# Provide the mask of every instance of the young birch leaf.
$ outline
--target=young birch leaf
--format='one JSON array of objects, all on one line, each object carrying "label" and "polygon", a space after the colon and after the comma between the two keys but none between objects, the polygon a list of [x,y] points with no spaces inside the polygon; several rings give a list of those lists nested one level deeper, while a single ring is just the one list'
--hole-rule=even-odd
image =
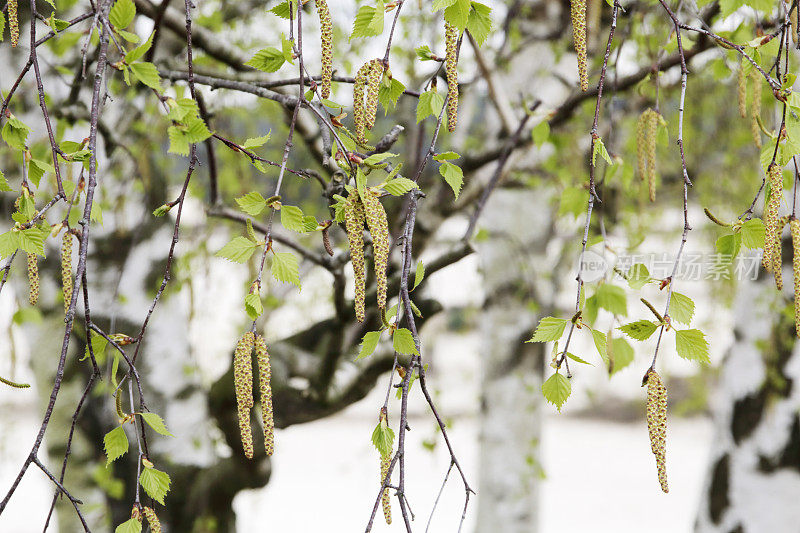
[{"label": "young birch leaf", "polygon": [[627,315],[626,295],[624,289],[621,287],[607,283],[602,283],[597,289],[595,294],[597,301],[599,307],[607,310],[613,314],[623,316]]},{"label": "young birch leaf", "polygon": [[412,289],[412,290],[416,288],[423,280],[425,275],[425,269],[424,265],[421,261],[418,262],[416,267],[414,283]]},{"label": "young birch leaf", "polygon": [[235,199],[241,210],[251,216],[257,216],[266,208],[267,204],[266,199],[259,193],[254,191],[246,194],[241,197]]},{"label": "young birch leaf", "polygon": [[568,378],[557,372],[543,383],[542,388],[542,392],[546,401],[556,406],[559,412],[571,393],[571,384]]},{"label": "young birch leaf", "polygon": [[372,332],[367,332],[362,339],[361,348],[359,353],[355,360],[359,360],[367,357],[371,355],[375,350],[379,341],[381,335],[381,331],[374,331]]},{"label": "young birch leaf", "polygon": [[135,518],[131,518],[117,526],[114,533],[141,533],[142,529],[142,523]]},{"label": "young birch leaf", "polygon": [[471,9],[466,26],[466,29],[475,40],[479,46],[482,46],[490,34],[492,28],[491,7],[473,0],[471,4]]},{"label": "young birch leaf", "polygon": [[268,47],[259,51],[248,61],[244,64],[246,65],[264,72],[277,72],[285,61],[285,58],[283,52],[273,47]]},{"label": "young birch leaf", "polygon": [[411,331],[405,328],[400,328],[393,333],[393,349],[399,353],[409,355],[420,355],[416,347]]},{"label": "young birch leaf", "polygon": [[299,266],[297,257],[287,251],[280,253],[274,253],[271,268],[272,273],[276,280],[283,282],[289,282],[295,284],[298,288],[301,287],[299,275]]},{"label": "young birch leaf", "polygon": [[142,62],[129,65],[130,69],[135,78],[145,85],[160,92],[162,89],[160,76],[157,69],[154,64],[146,62]]},{"label": "young birch leaf", "polygon": [[624,338],[613,338],[608,349],[609,359],[609,366],[612,375],[628,366],[634,360],[634,349]]},{"label": "young birch leaf", "polygon": [[293,206],[283,205],[280,210],[281,218],[281,224],[288,230],[303,233],[307,230],[304,223],[304,216],[302,211],[299,207]]},{"label": "young birch leaf", "polygon": [[439,94],[435,89],[431,89],[422,93],[419,98],[416,110],[416,123],[420,122],[429,116],[433,116],[438,117],[442,110],[444,103],[444,97]]},{"label": "young birch leaf", "polygon": [[566,356],[572,360],[582,364],[593,366],[592,364],[585,360],[571,353],[567,353]]},{"label": "young birch leaf", "polygon": [[648,269],[643,263],[636,263],[628,270],[628,278],[627,280],[630,287],[635,290],[639,290],[649,282],[650,276]]},{"label": "young birch leaf", "polygon": [[136,9],[133,0],[116,0],[109,12],[109,20],[114,27],[118,30],[123,30],[129,26],[135,17]]},{"label": "young birch leaf", "polygon": [[649,338],[656,330],[658,326],[656,323],[646,320],[640,320],[622,326],[616,329],[618,329],[630,337],[636,340],[643,341]]},{"label": "young birch leaf", "polygon": [[260,296],[257,294],[250,293],[245,296],[245,308],[246,312],[251,319],[252,320],[256,320],[263,312],[263,305],[261,301]]},{"label": "young birch leaf", "polygon": [[752,249],[758,249],[764,247],[765,228],[764,224],[759,218],[754,218],[743,223],[740,230],[742,237],[742,244],[745,248]]},{"label": "young birch leaf", "polygon": [[463,184],[463,172],[460,167],[447,161],[440,163],[439,172],[452,189],[457,200]]},{"label": "young birch leaf", "polygon": [[694,302],[688,297],[680,293],[673,292],[671,296],[669,307],[669,315],[673,320],[687,325],[690,324],[695,308]]},{"label": "young birch leaf", "polygon": [[599,354],[604,362],[608,362],[607,347],[607,339],[605,333],[592,329],[591,332],[594,343],[597,349]]},{"label": "young birch leaf", "polygon": [[237,236],[215,254],[216,257],[221,257],[237,263],[243,263],[247,261],[258,247],[259,246],[243,236]]},{"label": "young birch leaf", "polygon": [[382,422],[379,422],[373,432],[372,437],[372,443],[381,454],[382,455],[389,455],[392,451],[394,438],[394,434],[393,430]]},{"label": "young birch leaf", "polygon": [[169,491],[171,482],[170,477],[167,473],[153,468],[144,467],[139,479],[140,484],[147,494],[162,505],[164,505],[164,498]]},{"label": "young birch leaf", "polygon": [[157,414],[148,412],[140,413],[140,415],[145,422],[155,431],[159,434],[165,436],[174,436],[167,428],[163,419]]},{"label": "young birch leaf", "polygon": [[710,363],[709,354],[709,346],[704,335],[700,330],[694,329],[688,329],[686,330],[676,330],[676,350],[679,356],[685,359],[698,361],[705,364]]},{"label": "young birch leaf", "polygon": [[533,336],[526,342],[545,342],[558,340],[562,336],[568,321],[567,320],[553,317],[543,317],[540,321]]},{"label": "young birch leaf", "polygon": [[399,177],[386,182],[383,187],[385,191],[395,196],[401,196],[406,193],[419,186],[412,180],[407,178]]},{"label": "young birch leaf", "polygon": [[125,454],[128,450],[129,445],[127,436],[122,426],[118,426],[106,434],[103,439],[105,451],[107,456],[107,462],[106,467],[114,461]]}]

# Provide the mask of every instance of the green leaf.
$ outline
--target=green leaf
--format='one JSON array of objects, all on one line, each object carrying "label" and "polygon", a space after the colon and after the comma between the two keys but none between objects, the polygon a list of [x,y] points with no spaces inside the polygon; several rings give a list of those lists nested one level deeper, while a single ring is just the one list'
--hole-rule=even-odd
[{"label": "green leaf", "polygon": [[630,337],[636,340],[643,341],[647,339],[656,331],[658,324],[647,320],[639,320],[619,327],[618,329]]},{"label": "green leaf", "polygon": [[262,136],[253,138],[248,138],[242,146],[247,149],[251,150],[262,146],[269,141],[271,135],[268,131],[268,133]]},{"label": "green leaf", "polygon": [[300,208],[295,206],[283,205],[280,210],[281,220],[281,224],[288,230],[303,233],[306,231],[303,212]]},{"label": "green leaf", "polygon": [[294,284],[299,288],[301,285],[299,275],[299,266],[297,257],[287,251],[280,253],[274,253],[273,256],[271,269],[273,277],[277,280],[283,282],[289,282]]},{"label": "green leaf", "polygon": [[582,364],[593,366],[592,364],[576,355],[571,353],[567,353],[566,356],[572,360]]},{"label": "green leaf", "polygon": [[399,99],[405,90],[405,85],[395,78],[393,78],[387,82],[387,78],[384,76],[384,83],[380,84],[378,98],[386,113],[388,113],[394,110]]},{"label": "green leaf", "polygon": [[27,137],[30,130],[27,126],[13,115],[9,116],[6,121],[6,122],[0,131],[0,135],[7,144],[13,148],[24,150]]},{"label": "green leaf", "polygon": [[55,171],[54,167],[46,162],[34,159],[30,159],[28,167],[28,177],[38,189],[41,178],[46,172],[54,173]]},{"label": "green leaf", "polygon": [[284,19],[289,19],[292,14],[296,13],[296,6],[297,8],[296,0],[284,0],[284,1],[272,8],[270,11],[277,16]]},{"label": "green leaf", "polygon": [[464,30],[468,22],[472,4],[471,0],[457,0],[445,9],[444,16],[445,20],[456,27],[460,32]]},{"label": "green leaf", "polygon": [[240,209],[249,215],[254,216],[258,216],[267,206],[266,200],[260,193],[253,191],[235,199]]},{"label": "green leaf", "polygon": [[466,26],[466,28],[475,40],[479,46],[482,46],[491,32],[492,28],[491,8],[479,2],[471,1],[471,8]]},{"label": "green leaf", "polygon": [[8,182],[4,175],[2,171],[0,169],[0,192],[11,192],[14,190],[13,189]]},{"label": "green leaf", "polygon": [[358,355],[355,360],[359,360],[367,357],[371,355],[375,350],[379,341],[381,335],[381,331],[374,331],[372,332],[367,332],[362,339],[361,347]]},{"label": "green leaf", "polygon": [[233,239],[215,254],[216,257],[221,257],[237,263],[245,263],[259,246],[254,243],[245,237],[239,236]]},{"label": "green leaf", "polygon": [[140,413],[140,415],[145,422],[155,431],[159,434],[165,436],[174,436],[167,428],[163,419],[157,414],[148,412]]},{"label": "green leaf", "polygon": [[122,456],[128,451],[129,445],[127,436],[122,426],[118,426],[106,434],[103,439],[105,451],[107,456],[107,466],[112,462]]},{"label": "green leaf", "polygon": [[170,477],[167,473],[153,468],[149,468],[145,467],[142,471],[139,480],[142,487],[149,496],[162,505],[164,505],[164,498],[169,491],[171,482]]},{"label": "green leaf", "polygon": [[463,183],[463,172],[460,167],[448,161],[443,161],[439,167],[439,172],[444,178],[453,191],[456,199],[458,199]]},{"label": "green leaf", "polygon": [[384,25],[384,5],[382,0],[378,0],[376,7],[368,6],[364,6],[360,7],[356,15],[350,39],[365,37],[376,36],[383,33]]},{"label": "green leaf", "polygon": [[629,270],[627,274],[628,278],[627,280],[630,287],[635,290],[639,290],[649,282],[650,276],[648,269],[643,263],[635,263]]},{"label": "green leaf", "polygon": [[542,392],[546,401],[556,406],[559,412],[571,393],[571,384],[568,378],[557,372],[543,383],[542,388]]},{"label": "green leaf", "polygon": [[160,76],[157,69],[154,64],[147,62],[140,62],[129,65],[132,73],[136,79],[138,79],[141,83],[160,92],[162,89]]},{"label": "green leaf", "polygon": [[449,7],[456,3],[457,0],[433,0],[432,10],[437,11]]},{"label": "green leaf", "polygon": [[290,64],[294,64],[293,59],[293,49],[292,42],[284,35],[286,34],[281,33],[281,47],[283,55],[285,62]]},{"label": "green leaf", "polygon": [[418,58],[422,61],[426,61],[433,60],[434,56],[433,53],[428,45],[423,45],[415,48],[415,52]]},{"label": "green leaf", "polygon": [[745,248],[752,249],[756,249],[763,248],[764,244],[765,230],[765,226],[761,219],[753,218],[743,223],[740,230],[742,237],[742,244]]},{"label": "green leaf", "polygon": [[114,27],[119,30],[124,30],[130,25],[134,18],[136,13],[136,9],[133,0],[116,0],[109,12],[109,20]]},{"label": "green leaf", "polygon": [[416,267],[414,283],[412,289],[412,290],[416,288],[423,280],[425,275],[425,269],[424,265],[421,261],[418,262]]},{"label": "green leaf", "polygon": [[391,454],[393,448],[394,434],[393,430],[389,426],[382,421],[377,424],[377,425],[372,434],[372,443],[383,457],[384,456]]},{"label": "green leaf", "polygon": [[142,524],[139,520],[135,518],[131,518],[116,527],[115,533],[141,533],[142,529]]},{"label": "green leaf", "polygon": [[385,183],[383,187],[385,191],[395,196],[401,196],[413,189],[419,187],[413,180],[402,177],[398,177]]},{"label": "green leaf", "polygon": [[723,257],[720,257],[720,262],[725,263],[731,262],[738,254],[740,250],[742,239],[742,233],[736,233],[734,234],[730,234],[724,235],[718,238],[715,245],[717,252]]},{"label": "green leaf", "polygon": [[545,317],[540,320],[533,336],[526,342],[545,342],[558,340],[562,336],[568,321],[564,319],[552,317]]},{"label": "green leaf", "polygon": [[605,333],[591,328],[591,334],[595,345],[601,358],[606,362],[608,361],[607,348],[607,341]]},{"label": "green leaf", "polygon": [[285,61],[285,58],[283,52],[273,47],[268,47],[259,51],[248,61],[244,64],[246,65],[264,72],[275,72],[281,68]]},{"label": "green leaf", "polygon": [[405,328],[400,328],[395,331],[393,335],[393,349],[399,353],[409,355],[420,355],[418,351],[411,331]]},{"label": "green leaf", "polygon": [[34,253],[41,256],[45,256],[44,249],[44,242],[48,234],[47,230],[43,231],[37,227],[32,227],[18,232],[18,244],[19,248],[28,253]]},{"label": "green leaf", "polygon": [[550,127],[548,121],[542,121],[533,128],[531,133],[532,137],[532,140],[537,147],[541,147],[548,139],[550,135]]},{"label": "green leaf", "polygon": [[125,62],[130,65],[137,61],[147,53],[152,46],[153,39],[156,32],[153,32],[144,43],[143,43],[129,52],[125,56]]},{"label": "green leaf", "polygon": [[634,349],[624,338],[613,338],[608,348],[609,366],[611,375],[615,374],[629,365],[634,359]]},{"label": "green leaf", "polygon": [[694,313],[695,305],[693,301],[688,297],[680,293],[673,292],[670,299],[669,308],[669,314],[672,320],[688,325],[690,323]]},{"label": "green leaf", "polygon": [[592,165],[594,166],[596,163],[596,157],[598,154],[605,160],[608,165],[613,165],[613,161],[612,161],[608,152],[601,138],[598,137],[595,141],[592,156]]},{"label": "green leaf", "polygon": [[453,151],[448,151],[446,152],[440,153],[433,156],[433,160],[440,162],[449,160],[460,159],[461,155]]},{"label": "green leaf", "polygon": [[429,116],[439,117],[444,104],[444,97],[439,94],[433,87],[429,90],[424,92],[420,95],[416,110],[416,122],[419,123]]},{"label": "green leaf", "polygon": [[625,290],[621,287],[607,283],[602,283],[597,289],[595,294],[597,301],[599,307],[607,310],[613,314],[623,316],[627,316],[627,308]]},{"label": "green leaf", "polygon": [[170,211],[171,207],[169,204],[162,204],[162,205],[155,209],[152,213],[155,217],[161,217],[165,215]]},{"label": "green leaf", "polygon": [[245,296],[245,310],[248,315],[252,320],[256,320],[263,312],[263,305],[260,296],[257,294],[250,293]]},{"label": "green leaf", "polygon": [[698,361],[705,364],[710,363],[709,354],[709,346],[702,331],[695,329],[689,329],[685,330],[676,330],[676,350],[679,356],[685,359]]}]

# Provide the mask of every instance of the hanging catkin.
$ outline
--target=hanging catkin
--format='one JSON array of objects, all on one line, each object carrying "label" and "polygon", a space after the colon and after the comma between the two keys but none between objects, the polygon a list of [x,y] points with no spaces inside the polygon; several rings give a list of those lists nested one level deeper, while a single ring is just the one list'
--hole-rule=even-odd
[{"label": "hanging catkin", "polygon": [[737,91],[738,107],[739,113],[742,118],[746,118],[747,114],[746,96],[747,94],[747,77],[745,73],[743,61],[740,61],[737,73]]},{"label": "hanging catkin", "polygon": [[800,338],[800,222],[793,216],[790,221],[790,231],[792,239],[793,251],[793,265],[794,287],[794,306],[796,333]]},{"label": "hanging catkin", "polygon": [[[386,523],[390,525],[392,523],[391,512],[391,503],[389,490],[387,487],[382,493],[381,499],[383,512]],[[388,473],[391,460],[391,453],[387,454],[381,454],[381,476],[380,481],[382,486]]]},{"label": "hanging catkin", "polygon": [[782,269],[782,241],[781,236],[785,226],[790,223],[791,217],[787,215],[779,218],[777,223],[775,236],[772,248],[772,270],[777,290],[781,292],[783,288]]},{"label": "hanging catkin", "polygon": [[7,4],[9,27],[12,47],[17,47],[19,40],[19,33],[18,10],[17,0],[9,0]]},{"label": "hanging catkin", "polygon": [[448,88],[448,100],[447,104],[448,124],[448,131],[452,132],[455,130],[457,122],[459,97],[457,63],[457,51],[458,31],[456,27],[445,21],[446,63],[446,77]]},{"label": "hanging catkin", "polygon": [[162,533],[161,525],[159,520],[153,509],[149,507],[143,507],[142,513],[146,518],[150,528],[151,533]]},{"label": "hanging catkin", "polygon": [[587,55],[586,26],[586,0],[571,0],[571,16],[573,28],[574,45],[577,56],[580,86],[583,92],[588,90]]},{"label": "hanging catkin", "polygon": [[648,374],[647,383],[647,409],[646,407],[648,431],[651,443],[651,449],[656,458],[658,477],[663,492],[669,492],[667,483],[666,464],[666,434],[667,412],[667,390],[659,374],[652,369]]},{"label": "hanging catkin", "polygon": [[648,120],[651,110],[648,108],[641,113],[637,121],[636,130],[637,159],[639,176],[642,181],[644,181],[646,176],[647,162],[647,138],[646,136]]},{"label": "hanging catkin", "polygon": [[333,35],[331,14],[326,0],[316,0],[316,6],[320,22],[321,40],[321,70],[320,93],[322,97],[326,99],[330,97],[332,70],[333,44],[332,33]]},{"label": "hanging catkin", "polygon": [[389,240],[387,215],[378,197],[379,192],[369,187],[362,198],[366,220],[373,242],[374,261],[377,289],[377,300],[379,309],[386,309],[387,285],[387,270],[389,251]]},{"label": "hanging catkin", "polygon": [[237,345],[234,355],[234,380],[237,403],[240,432],[244,451],[247,458],[253,458],[253,444],[250,421],[250,412],[254,404],[252,390],[253,390],[252,363],[251,355],[254,344],[254,333],[247,331]]},{"label": "hanging catkin", "polygon": [[363,322],[365,315],[365,267],[364,252],[363,229],[365,221],[364,208],[356,191],[352,191],[345,206],[345,225],[347,232],[354,275],[355,289],[355,313],[358,321]]},{"label": "hanging catkin", "polygon": [[62,286],[64,302],[64,308],[65,314],[68,312],[71,301],[73,289],[72,268],[72,236],[70,232],[66,231],[63,236],[62,240],[61,257],[61,264]]},{"label": "hanging catkin", "polygon": [[38,300],[40,286],[37,259],[37,255],[34,253],[27,253],[27,270],[29,282],[29,301],[30,305],[35,306]]},{"label": "hanging catkin", "polygon": [[[367,76],[366,93],[366,98],[364,110],[365,116],[365,123],[366,129],[371,130],[374,126],[379,100],[379,90],[384,71],[384,62],[380,59],[373,59],[368,63],[370,66]],[[366,142],[365,138],[362,142]]]},{"label": "hanging catkin", "polygon": [[274,425],[272,395],[271,382],[271,373],[270,358],[265,340],[261,335],[255,337],[255,350],[259,372],[259,380],[263,429],[264,435],[265,452],[267,456],[272,456],[274,451]]},{"label": "hanging catkin", "polygon": [[754,69],[751,74],[752,82],[753,92],[750,110],[751,114],[751,131],[756,148],[762,149],[760,126],[761,110],[761,104],[762,86],[758,71]]},{"label": "hanging catkin", "polygon": [[778,165],[773,163],[767,170],[767,178],[770,185],[770,194],[762,217],[765,227],[764,253],[762,259],[762,263],[766,271],[772,271],[774,259],[775,250],[779,245],[778,211],[782,197],[782,191],[783,187],[782,178],[782,170]]},{"label": "hanging catkin", "polygon": [[358,70],[354,80],[353,89],[353,106],[354,110],[353,115],[356,138],[359,143],[366,143],[365,129],[366,130],[364,101],[364,97],[368,74],[371,68],[371,63],[367,62]]}]

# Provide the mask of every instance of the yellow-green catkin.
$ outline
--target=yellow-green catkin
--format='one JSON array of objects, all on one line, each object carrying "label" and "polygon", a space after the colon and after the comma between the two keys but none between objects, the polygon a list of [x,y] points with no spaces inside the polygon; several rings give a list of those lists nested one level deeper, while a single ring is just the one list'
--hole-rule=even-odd
[{"label": "yellow-green catkin", "polygon": [[782,180],[782,170],[778,165],[773,163],[767,170],[767,176],[770,186],[770,194],[765,207],[764,213],[762,217],[765,225],[765,230],[764,253],[762,259],[762,263],[766,271],[772,271],[776,248],[780,248],[779,243],[778,212],[782,196],[783,185]]},{"label": "yellow-green catkin", "polygon": [[379,94],[380,84],[382,80],[385,67],[382,59],[374,59],[370,61],[370,67],[367,75],[366,94],[366,98],[364,110],[365,116],[365,123],[366,129],[371,130],[374,126],[379,100]]},{"label": "yellow-green catkin", "polygon": [[332,20],[329,8],[326,0],[316,0],[316,6],[320,22],[321,40],[321,70],[320,93],[323,98],[329,98],[331,89],[332,65],[333,52],[332,27]]},{"label": "yellow-green catkin", "polygon": [[787,215],[778,219],[775,236],[772,247],[772,259],[771,257],[772,270],[776,287],[780,292],[783,288],[782,269],[782,241],[781,236],[784,228],[790,221],[791,217]]},{"label": "yellow-green catkin", "polygon": [[655,110],[649,110],[646,120],[645,128],[644,141],[646,153],[647,171],[647,177],[649,197],[650,201],[654,202],[656,198],[656,183],[657,179],[656,166],[656,140],[659,122],[662,116]]},{"label": "yellow-green catkin", "polygon": [[62,286],[64,302],[64,308],[65,314],[68,312],[72,296],[73,289],[72,266],[72,234],[68,231],[62,236],[61,259],[61,264]]},{"label": "yellow-green catkin", "polygon": [[761,116],[762,85],[759,72],[754,69],[751,74],[753,92],[750,110],[751,116],[751,131],[756,148],[762,149],[760,121]]},{"label": "yellow-green catkin", "polygon": [[659,481],[663,492],[668,493],[668,489],[666,469],[666,434],[667,412],[667,389],[658,373],[653,370],[648,373],[647,384],[647,400],[646,415],[652,453],[655,455]]},{"label": "yellow-green catkin", "polygon": [[353,111],[354,127],[357,141],[361,143],[366,143],[366,123],[364,101],[364,96],[368,77],[371,67],[371,63],[367,62],[358,70],[354,80],[353,89]]},{"label": "yellow-green catkin", "polygon": [[252,391],[253,389],[252,366],[251,354],[254,346],[254,333],[246,332],[237,344],[234,355],[234,380],[237,403],[240,432],[244,451],[247,458],[253,458],[253,442],[250,421],[250,413],[254,403]]},{"label": "yellow-green catkin", "polygon": [[800,338],[800,222],[793,216],[790,221],[790,231],[792,239],[793,249],[793,265],[794,287],[794,306],[796,333]]},{"label": "yellow-green catkin", "polygon": [[355,313],[358,321],[363,322],[365,315],[365,285],[366,281],[365,272],[363,229],[365,221],[365,215],[364,208],[357,193],[354,189],[350,194],[344,208],[345,216],[345,225],[347,232],[354,275],[355,289]]},{"label": "yellow-green catkin", "polygon": [[10,34],[12,47],[17,47],[19,40],[19,29],[17,0],[8,0],[7,7]]},{"label": "yellow-green catkin", "polygon": [[[386,523],[390,525],[392,523],[391,510],[391,503],[389,489],[385,488],[381,496],[383,513]],[[388,473],[391,460],[391,454],[381,454],[381,476],[380,481],[382,486]]]},{"label": "yellow-green catkin", "polygon": [[160,522],[156,514],[152,508],[148,507],[143,507],[142,513],[146,518],[152,533],[161,533],[162,530]]},{"label": "yellow-green catkin", "polygon": [[448,131],[453,132],[457,123],[459,96],[457,62],[457,53],[458,31],[456,27],[445,21],[445,34],[446,54],[445,58],[446,68],[446,77],[448,88],[448,101],[447,105],[448,125]]},{"label": "yellow-green catkin", "polygon": [[35,306],[38,300],[40,287],[39,274],[38,270],[37,257],[36,253],[27,253],[27,270],[29,282],[29,301],[30,305]]},{"label": "yellow-green catkin", "polygon": [[259,382],[264,439],[265,451],[267,456],[272,456],[274,451],[274,421],[271,382],[271,371],[270,358],[265,340],[261,335],[255,337],[255,350],[259,372]]},{"label": "yellow-green catkin", "polygon": [[587,52],[586,21],[586,0],[571,0],[571,16],[573,28],[574,45],[577,56],[580,86],[582,91],[588,91]]},{"label": "yellow-green catkin", "polygon": [[375,189],[367,188],[362,199],[367,223],[372,237],[377,293],[378,309],[386,309],[387,287],[387,271],[389,252],[389,240],[387,215],[378,197],[379,193]]},{"label": "yellow-green catkin", "polygon": [[743,60],[739,65],[737,73],[737,91],[738,107],[739,113],[742,118],[746,118],[747,114],[747,104],[746,100],[747,92],[747,77],[745,73]]},{"label": "yellow-green catkin", "polygon": [[644,181],[646,176],[647,162],[647,130],[648,118],[652,110],[648,108],[641,113],[637,121],[636,130],[637,162],[639,175],[641,180]]}]

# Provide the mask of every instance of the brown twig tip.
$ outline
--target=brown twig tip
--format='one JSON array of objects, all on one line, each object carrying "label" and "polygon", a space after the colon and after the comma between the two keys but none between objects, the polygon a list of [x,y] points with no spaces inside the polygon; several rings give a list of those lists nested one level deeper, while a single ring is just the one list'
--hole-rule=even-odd
[{"label": "brown twig tip", "polygon": [[669,493],[667,481],[666,466],[666,444],[667,404],[667,390],[660,376],[655,370],[651,369],[646,375],[647,395],[647,406],[646,410],[647,416],[648,433],[650,438],[652,453],[655,455],[659,482],[664,493]]}]

